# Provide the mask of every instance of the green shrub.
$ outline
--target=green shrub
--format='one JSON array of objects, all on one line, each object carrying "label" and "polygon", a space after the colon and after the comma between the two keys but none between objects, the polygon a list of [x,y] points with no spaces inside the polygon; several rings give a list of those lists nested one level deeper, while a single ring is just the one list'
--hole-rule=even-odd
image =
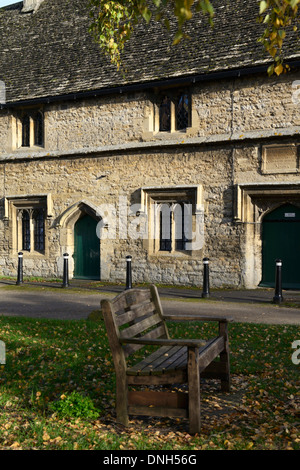
[{"label": "green shrub", "polygon": [[99,417],[100,413],[95,407],[92,401],[89,397],[82,395],[74,390],[71,394],[63,394],[58,401],[52,402],[49,406],[50,410],[56,412],[59,416],[64,417],[84,418],[88,418],[95,419]]}]

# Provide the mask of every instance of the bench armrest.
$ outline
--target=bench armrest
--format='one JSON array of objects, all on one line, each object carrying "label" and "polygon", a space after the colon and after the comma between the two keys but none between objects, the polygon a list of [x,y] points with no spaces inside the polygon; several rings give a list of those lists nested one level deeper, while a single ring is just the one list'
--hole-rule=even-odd
[{"label": "bench armrest", "polygon": [[207,342],[206,340],[196,339],[154,339],[131,338],[120,338],[120,344],[136,344],[147,345],[170,346],[177,346],[198,347],[204,347]]},{"label": "bench armrest", "polygon": [[205,316],[196,314],[186,314],[188,315],[180,314],[178,315],[176,314],[172,315],[164,315],[164,320],[177,321],[215,321],[227,323],[233,321],[233,318],[229,317],[227,317]]}]

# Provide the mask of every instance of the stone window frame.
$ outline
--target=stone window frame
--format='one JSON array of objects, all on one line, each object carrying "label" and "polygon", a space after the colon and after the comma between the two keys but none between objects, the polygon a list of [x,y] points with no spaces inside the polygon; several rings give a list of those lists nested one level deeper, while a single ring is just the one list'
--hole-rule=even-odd
[{"label": "stone window frame", "polygon": [[17,209],[17,244],[21,251],[44,253],[45,251],[45,207],[26,207]]},{"label": "stone window frame", "polygon": [[200,228],[204,230],[204,223],[203,219],[204,215],[203,192],[202,185],[183,185],[174,187],[145,187],[141,188],[141,207],[148,221],[148,236],[144,238],[144,247],[150,255],[166,257],[169,256],[185,256],[189,257],[199,253],[199,249],[192,250],[179,248],[175,238],[176,228],[173,213],[171,210],[172,226],[172,238],[170,250],[161,250],[160,221],[157,223],[157,213],[160,217],[160,211],[157,211],[159,205],[164,204],[172,205],[174,209],[179,204],[190,203],[192,208],[192,229],[194,234],[197,217],[200,215],[203,226]]},{"label": "stone window frame", "polygon": [[[8,196],[4,198],[4,222],[6,222],[10,228],[10,244],[13,256],[22,250],[25,256],[36,257],[48,257],[48,249],[47,230],[52,218],[52,198],[50,193],[45,195],[40,195]],[[37,227],[38,223],[37,216],[42,210],[43,216],[43,246],[37,247]],[[24,214],[28,215],[28,226],[27,228],[30,239],[29,243],[24,245],[23,235],[24,227]]]},{"label": "stone window frame", "polygon": [[24,108],[14,111],[13,116],[12,149],[19,149],[23,150],[32,148],[37,149],[45,148],[45,116],[44,109],[40,107],[35,108]]}]

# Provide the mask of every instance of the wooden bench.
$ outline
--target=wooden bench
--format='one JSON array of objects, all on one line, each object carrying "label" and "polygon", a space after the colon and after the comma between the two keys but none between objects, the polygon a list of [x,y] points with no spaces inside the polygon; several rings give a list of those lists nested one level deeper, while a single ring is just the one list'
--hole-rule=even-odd
[{"label": "wooden bench", "polygon": [[[227,325],[229,320],[225,318],[207,317],[196,315],[176,315],[168,316],[164,315],[156,286],[145,289],[133,289],[125,290],[111,301],[105,300],[101,301],[102,312],[105,323],[116,373],[116,407],[117,421],[127,426],[130,415],[163,416],[189,418],[189,432],[192,434],[200,432],[200,377],[220,378],[221,382],[221,390],[230,391],[230,376],[229,353]],[[171,339],[167,330],[166,320],[196,321],[219,321],[218,335],[210,340],[192,339]],[[134,365],[128,365],[128,357],[146,345],[157,346],[157,349]],[[167,391],[158,391],[152,390],[153,386],[172,386],[187,383],[188,393]],[[143,385],[146,390],[139,391],[135,390],[129,392],[129,387],[136,388]],[[214,360],[219,357],[219,361]]]}]

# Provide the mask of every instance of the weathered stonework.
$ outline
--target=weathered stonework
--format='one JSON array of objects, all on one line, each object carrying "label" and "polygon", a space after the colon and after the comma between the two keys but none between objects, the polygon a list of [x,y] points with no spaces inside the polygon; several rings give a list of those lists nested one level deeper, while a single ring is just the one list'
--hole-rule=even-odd
[{"label": "weathered stonework", "polygon": [[[291,200],[300,207],[300,197],[297,191],[274,192],[272,184],[299,184],[298,167],[290,166],[288,173],[283,162],[276,172],[270,172],[270,160],[263,159],[265,145],[280,146],[283,160],[285,147],[298,155],[300,122],[299,109],[292,101],[292,83],[299,75],[291,75],[269,80],[264,76],[217,81],[192,87],[192,123],[187,132],[162,133],[155,131],[153,107],[154,98],[151,91],[117,95],[109,95],[80,101],[44,104],[45,128],[45,144],[43,148],[13,149],[13,117],[17,111],[0,110],[0,190],[2,197],[0,217],[0,275],[16,275],[18,247],[13,219],[5,214],[5,204],[10,204],[13,196],[23,197],[49,195],[52,206],[45,220],[45,253],[24,253],[24,274],[47,277],[62,276],[64,252],[70,253],[70,278],[73,274],[74,225],[83,213],[89,213],[101,221],[96,209],[103,204],[110,204],[117,208],[117,219],[120,197],[127,198],[128,206],[141,203],[141,190],[146,187],[173,188],[202,186],[204,218],[204,246],[193,252],[167,252],[153,251],[143,239],[118,238],[100,241],[101,280],[124,281],[126,270],[125,256],[132,255],[133,281],[201,286],[203,269],[202,258],[208,256],[210,260],[210,278],[212,286],[252,287],[258,285],[261,275],[261,237],[260,224],[264,214],[276,205]],[[129,224],[136,215],[128,215]],[[263,188],[258,194],[256,188]],[[253,186],[248,190],[245,185]]]}]

